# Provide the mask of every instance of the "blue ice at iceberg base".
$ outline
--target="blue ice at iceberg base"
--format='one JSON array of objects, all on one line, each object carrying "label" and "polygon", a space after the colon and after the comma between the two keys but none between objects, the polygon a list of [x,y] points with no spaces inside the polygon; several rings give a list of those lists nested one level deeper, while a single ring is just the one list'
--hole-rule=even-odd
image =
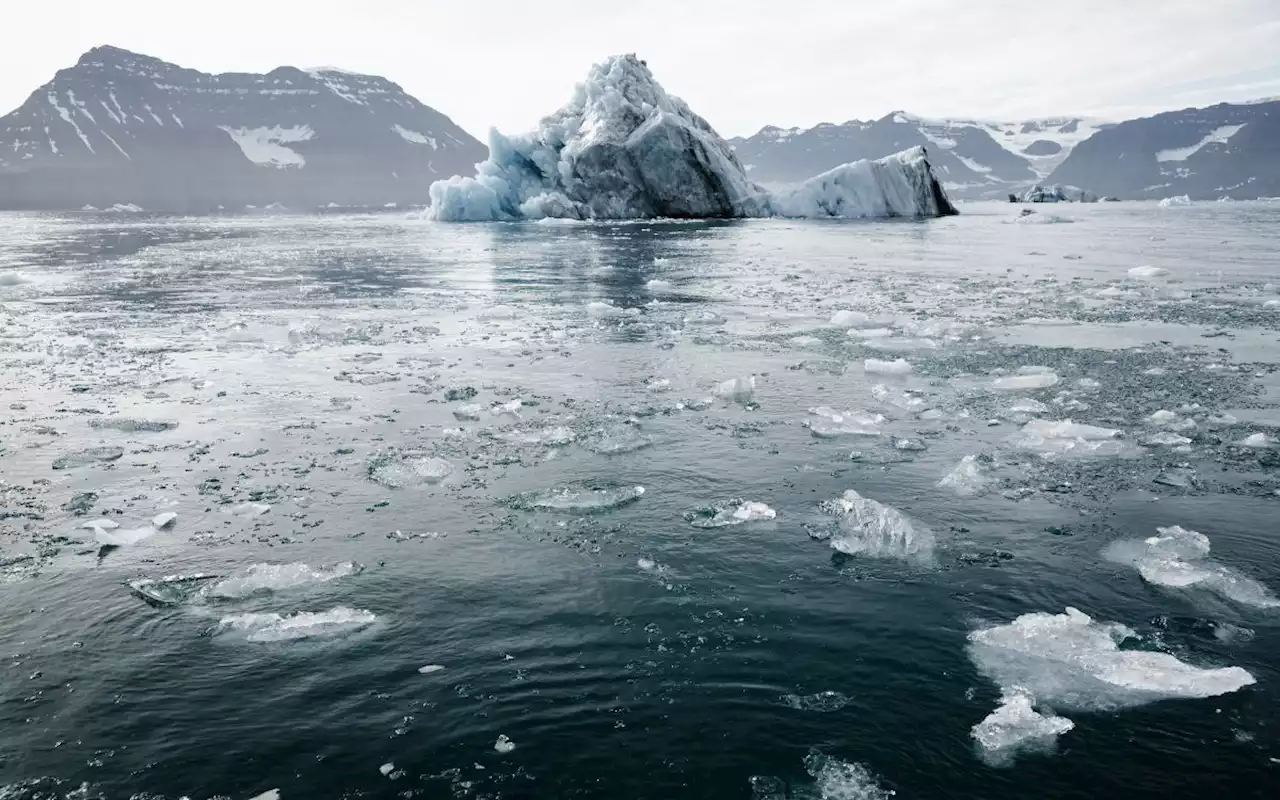
[{"label": "blue ice at iceberg base", "polygon": [[489,159],[478,164],[475,177],[454,176],[431,185],[428,218],[444,221],[510,221],[552,218],[579,219],[798,217],[930,217],[957,213],[931,171],[924,148],[916,147],[883,159],[843,164],[786,192],[770,192],[751,181],[730,145],[680,99],[667,94],[644,63],[634,55],[614,56],[593,68],[565,107],[542,120],[537,131],[512,137],[491,131]]}]

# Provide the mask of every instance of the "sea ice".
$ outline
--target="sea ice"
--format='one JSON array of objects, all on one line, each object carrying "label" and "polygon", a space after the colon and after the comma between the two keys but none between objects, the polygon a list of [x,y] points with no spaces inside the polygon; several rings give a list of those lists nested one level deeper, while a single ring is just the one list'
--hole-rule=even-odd
[{"label": "sea ice", "polygon": [[80,527],[84,529],[95,530],[99,529],[108,530],[113,530],[120,527],[119,523],[110,519],[104,518],[100,518],[83,523]]},{"label": "sea ice", "polygon": [[1034,419],[1025,424],[1020,431],[1011,438],[1011,444],[1019,449],[1038,453],[1047,458],[1062,456],[1078,457],[1120,455],[1125,452],[1124,442],[1119,439],[1122,431],[1077,423],[1067,420],[1057,421]]},{"label": "sea ice", "polygon": [[891,388],[883,384],[876,384],[871,389],[872,397],[881,403],[899,408],[906,411],[921,411],[926,404],[924,399],[899,388]]},{"label": "sea ice", "polygon": [[824,406],[808,409],[817,419],[809,420],[804,423],[816,438],[833,438],[846,435],[877,436],[881,435],[881,426],[887,422],[884,415],[853,411],[840,411]]},{"label": "sea ice", "polygon": [[620,455],[636,451],[651,446],[655,441],[654,437],[640,432],[635,426],[627,425],[619,425],[605,428],[594,432],[588,436],[585,444],[586,448],[596,453],[604,455]]},{"label": "sea ice", "polygon": [[1189,195],[1179,195],[1165,198],[1159,201],[1158,206],[1162,208],[1177,207],[1183,207],[1193,205]]},{"label": "sea ice", "polygon": [[297,612],[286,615],[275,613],[244,613],[225,616],[219,622],[216,631],[225,634],[242,634],[249,642],[260,643],[288,641],[309,638],[341,635],[360,630],[374,623],[378,617],[369,611],[339,606],[324,612]]},{"label": "sea ice", "polygon": [[1010,407],[1010,411],[1016,413],[1027,413],[1031,414],[1044,413],[1049,412],[1049,406],[1042,402],[1029,398],[1025,398],[1017,401]]},{"label": "sea ice", "polygon": [[806,770],[815,780],[814,788],[820,800],[890,800],[896,793],[881,788],[877,779],[867,768],[860,764],[841,760],[821,753],[811,752],[804,760]]},{"label": "sea ice", "polygon": [[717,397],[744,405],[748,405],[753,402],[756,385],[756,375],[735,378],[724,381],[713,388],[712,393]]},{"label": "sea ice", "polygon": [[279,789],[272,789],[261,793],[249,799],[250,800],[281,800],[281,797]]},{"label": "sea ice", "polygon": [[1060,377],[1054,370],[1044,367],[1024,367],[1018,370],[1018,374],[994,379],[992,386],[998,390],[1010,390],[1008,391],[1039,389],[1051,387],[1059,383]]},{"label": "sea ice", "polygon": [[89,420],[89,427],[96,429],[111,429],[129,433],[144,432],[160,432],[174,429],[179,426],[176,421],[146,420],[123,417],[104,417]]},{"label": "sea ice", "polygon": [[90,448],[65,454],[55,459],[52,464],[53,470],[60,470],[100,463],[110,462],[120,459],[124,453],[123,448],[106,446]]},{"label": "sea ice", "polygon": [[1021,615],[1013,621],[973,631],[969,635],[968,652],[977,669],[1008,693],[1016,689],[1055,707],[1082,710],[1112,710],[1170,698],[1204,698],[1230,693],[1256,682],[1252,675],[1240,667],[1202,668],[1184,663],[1168,653],[1119,648],[1120,643],[1135,636],[1134,632],[1121,624],[1096,622],[1078,609],[1068,607],[1063,615],[1035,612]]},{"label": "sea ice", "polygon": [[1276,442],[1266,434],[1259,431],[1248,436],[1239,442],[1240,446],[1251,448],[1267,448],[1272,447]]},{"label": "sea ice", "polygon": [[1134,267],[1128,270],[1128,275],[1135,278],[1146,279],[1165,276],[1170,273],[1167,269],[1150,265],[1145,265]]},{"label": "sea ice", "polygon": [[120,547],[132,546],[153,536],[157,530],[153,527],[147,526],[134,529],[121,529],[109,530],[101,528],[94,528],[94,538],[99,544],[107,546]]},{"label": "sea ice", "polygon": [[250,565],[242,575],[227,578],[207,588],[204,592],[210,597],[220,599],[241,599],[259,594],[272,593],[318,583],[325,583],[356,574],[363,570],[362,566],[353,562],[343,562],[328,566],[313,567],[304,563],[272,564],[263,563]]},{"label": "sea ice", "polygon": [[668,281],[659,279],[652,279],[646,282],[646,289],[654,294],[670,294],[675,292],[675,285]]},{"label": "sea ice", "polygon": [[446,669],[443,665],[432,664],[430,665],[424,665],[417,670],[421,674],[429,674]]},{"label": "sea ice", "polygon": [[844,708],[851,702],[851,698],[839,692],[828,690],[809,695],[786,694],[781,697],[781,702],[788,707],[798,710],[826,713],[834,712]]},{"label": "sea ice", "polygon": [[984,461],[979,455],[967,455],[945,476],[937,483],[940,487],[949,489],[961,496],[972,496],[980,494],[985,491],[991,480],[987,474]]},{"label": "sea ice", "polygon": [[508,503],[513,507],[525,510],[541,510],[571,513],[597,513],[611,510],[636,501],[646,492],[643,486],[601,487],[578,483],[520,494],[509,498]]},{"label": "sea ice", "polygon": [[460,421],[477,421],[481,419],[482,407],[478,404],[463,404],[452,411],[454,418]]},{"label": "sea ice", "polygon": [[1034,698],[1024,691],[1015,688],[1004,692],[999,707],[971,729],[971,734],[981,748],[985,760],[997,766],[1007,765],[1018,752],[1028,749],[1051,747],[1057,736],[1072,730],[1075,726],[1071,720],[1063,717],[1038,712],[1033,708]]},{"label": "sea ice", "polygon": [[921,562],[932,562],[934,538],[929,528],[915,525],[908,517],[898,510],[861,495],[856,490],[847,490],[840,498],[822,503],[821,510],[837,518],[838,528],[831,537],[831,547],[848,555],[861,554],[873,557],[905,559]]},{"label": "sea ice", "polygon": [[1156,528],[1159,535],[1142,540],[1131,539],[1114,542],[1103,551],[1104,557],[1113,562],[1133,566],[1148,583],[1174,588],[1198,588],[1210,591],[1241,604],[1261,608],[1280,608],[1280,600],[1262,584],[1209,559],[1210,541],[1204,534],[1177,526]]},{"label": "sea ice", "polygon": [[566,106],[541,121],[536,132],[510,137],[491,131],[488,160],[478,164],[476,177],[455,177],[431,184],[431,219],[454,221],[497,221],[553,217],[577,219],[762,217],[766,216],[936,216],[956,212],[930,169],[923,147],[878,160],[842,165],[791,190],[774,195],[752,182],[729,144],[681,100],[670,95],[657,83],[645,62],[626,54],[594,66]]},{"label": "sea ice", "polygon": [[367,474],[372,481],[389,488],[402,488],[426,484],[438,484],[454,473],[454,467],[447,461],[436,457],[393,454],[382,454],[371,459],[367,466]]},{"label": "sea ice", "polygon": [[504,734],[499,735],[494,745],[494,750],[500,754],[508,754],[516,748],[516,744]]},{"label": "sea ice", "polygon": [[176,520],[178,515],[174,512],[163,512],[154,516],[151,522],[152,526],[157,529],[161,529],[166,527]]},{"label": "sea ice", "polygon": [[608,302],[600,301],[593,301],[588,303],[586,307],[589,315],[601,319],[623,319],[638,316],[641,310],[637,308],[623,308]]},{"label": "sea ice", "polygon": [[739,525],[747,522],[772,520],[776,518],[776,511],[764,503],[734,499],[722,505],[715,505],[699,509],[684,515],[694,528],[717,528]]},{"label": "sea ice", "polygon": [[900,376],[909,374],[913,369],[913,364],[901,358],[891,361],[869,358],[864,361],[864,371],[868,374],[893,375]]},{"label": "sea ice", "polygon": [[210,582],[218,580],[220,576],[200,573],[189,575],[173,575],[155,579],[144,578],[129,582],[132,592],[148,603],[155,606],[170,606],[182,604],[201,592]]}]

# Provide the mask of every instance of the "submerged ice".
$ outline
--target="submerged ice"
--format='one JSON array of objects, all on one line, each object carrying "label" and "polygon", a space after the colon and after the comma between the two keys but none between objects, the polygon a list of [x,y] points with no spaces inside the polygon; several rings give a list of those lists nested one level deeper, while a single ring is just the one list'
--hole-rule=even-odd
[{"label": "submerged ice", "polygon": [[225,616],[219,622],[215,632],[221,634],[240,635],[250,642],[258,643],[279,642],[319,637],[336,636],[357,631],[373,624],[378,618],[370,611],[339,606],[324,612],[298,612],[286,615],[275,613],[244,613]]},{"label": "submerged ice", "polygon": [[615,56],[593,67],[568,104],[542,120],[536,131],[511,137],[491,131],[488,159],[478,165],[475,177],[457,176],[431,184],[429,217],[446,221],[502,221],[551,218],[588,219],[671,218],[939,216],[956,212],[933,174],[924,149],[919,147],[882,159],[841,165],[786,192],[772,193],[751,181],[731,146],[681,99],[671,96],[658,84],[645,62],[633,55]]}]

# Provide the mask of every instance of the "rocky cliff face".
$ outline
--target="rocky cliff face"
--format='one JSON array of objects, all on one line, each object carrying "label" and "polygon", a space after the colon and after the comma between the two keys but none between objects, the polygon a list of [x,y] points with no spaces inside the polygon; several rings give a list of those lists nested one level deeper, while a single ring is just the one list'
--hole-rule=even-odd
[{"label": "rocky cliff face", "polygon": [[444,115],[418,101],[384,78],[327,69],[310,70],[282,67],[264,75],[234,73],[210,75],[112,47],[98,47],[35,91],[21,107],[0,119],[0,209],[63,209],[131,203],[150,210],[199,211],[278,203],[291,208],[426,203],[431,181],[469,169],[488,154],[485,147]]},{"label": "rocky cliff face", "polygon": [[1052,181],[1087,187],[1093,191],[1126,199],[1150,199],[1187,195],[1194,199],[1216,199],[1222,196],[1247,200],[1265,196],[1280,196],[1280,101],[1273,100],[1249,104],[1221,104],[1208,108],[1174,111],[1122,123],[1098,133],[1077,147],[1053,174]]}]

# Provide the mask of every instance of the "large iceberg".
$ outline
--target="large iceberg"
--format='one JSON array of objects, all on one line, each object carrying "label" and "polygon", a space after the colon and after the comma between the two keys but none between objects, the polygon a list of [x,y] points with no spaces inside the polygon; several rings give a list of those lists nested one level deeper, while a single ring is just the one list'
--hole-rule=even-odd
[{"label": "large iceberg", "polygon": [[615,56],[594,66],[567,106],[542,120],[537,131],[513,137],[490,131],[489,159],[477,165],[476,177],[455,176],[431,185],[429,218],[447,221],[508,221],[551,217],[577,219],[795,217],[932,217],[957,213],[932,172],[924,148],[918,147],[882,159],[841,165],[788,191],[773,193],[751,182],[731,146],[681,100],[668,94],[656,81],[645,62],[633,55]]}]

